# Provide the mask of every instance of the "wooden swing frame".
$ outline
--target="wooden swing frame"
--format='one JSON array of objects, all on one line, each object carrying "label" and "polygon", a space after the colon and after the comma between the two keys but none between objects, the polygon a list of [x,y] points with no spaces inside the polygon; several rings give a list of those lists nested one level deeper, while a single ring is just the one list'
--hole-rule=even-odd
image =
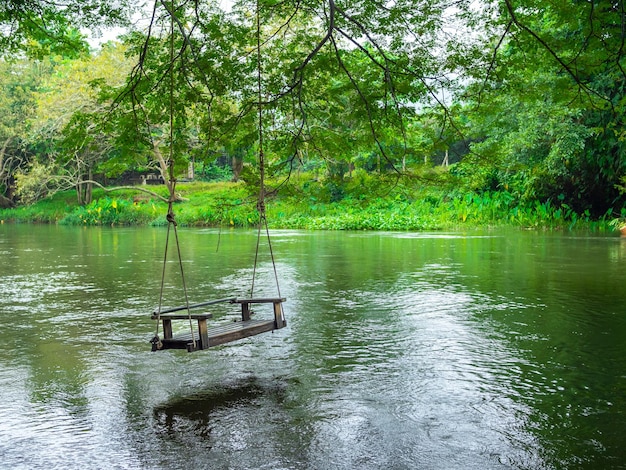
[{"label": "wooden swing frame", "polygon": [[[263,298],[241,299],[235,297],[214,300],[188,306],[182,306],[163,310],[159,312],[153,312],[151,319],[162,322],[163,338],[158,341],[152,341],[152,351],[163,349],[185,349],[189,352],[199,351],[248,337],[282,328],[287,325],[282,307],[285,298]],[[209,312],[197,313],[177,313],[183,311],[216,305],[225,303],[232,304],[241,304],[241,320],[209,327],[206,321],[213,318],[213,313]],[[172,325],[172,320],[190,320],[197,320],[197,331],[174,335]],[[255,313],[251,309],[252,304],[273,304],[273,319],[252,319],[251,315]]]}]

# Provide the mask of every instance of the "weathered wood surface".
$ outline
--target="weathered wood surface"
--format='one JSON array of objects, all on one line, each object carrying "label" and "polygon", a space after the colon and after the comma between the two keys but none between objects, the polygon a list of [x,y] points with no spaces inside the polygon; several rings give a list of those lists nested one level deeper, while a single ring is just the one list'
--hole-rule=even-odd
[{"label": "weathered wood surface", "polygon": [[[247,321],[239,321],[213,327],[206,330],[206,342],[201,340],[202,332],[194,331],[194,336],[196,340],[196,350],[206,349],[223,344],[276,329],[274,320],[251,320]],[[182,349],[193,350],[193,341],[191,331],[171,338],[166,338],[162,339],[163,349]]]},{"label": "weathered wood surface", "polygon": [[161,320],[165,319],[174,320],[190,319],[197,320],[204,319],[204,320],[213,318],[213,313],[193,313],[192,314],[184,313],[175,314],[169,313],[163,313],[159,315],[155,313],[152,314],[151,319],[154,320],[161,319]]},{"label": "weathered wood surface", "polygon": [[236,298],[232,300],[232,303],[239,303],[241,304],[246,303],[250,304],[251,303],[281,303],[286,301],[286,299],[284,298],[261,298],[241,299]]},{"label": "weathered wood surface", "polygon": [[[213,305],[220,303],[234,303],[237,299],[234,297],[230,298],[226,298],[218,299],[191,305],[187,306],[185,305],[171,308],[162,310],[160,312],[161,315],[170,313],[189,309],[193,309],[206,306]],[[156,319],[159,314],[156,310],[152,315],[152,319]],[[184,316],[188,319],[188,314]]]}]

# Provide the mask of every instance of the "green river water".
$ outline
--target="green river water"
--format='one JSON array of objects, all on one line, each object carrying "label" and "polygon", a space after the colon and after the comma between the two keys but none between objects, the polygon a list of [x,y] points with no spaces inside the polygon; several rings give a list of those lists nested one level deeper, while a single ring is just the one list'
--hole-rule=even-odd
[{"label": "green river water", "polygon": [[[89,228],[0,224],[0,468],[15,469],[514,469],[626,469],[626,239],[612,236],[511,231],[455,233],[272,232],[272,245],[288,327],[202,352],[149,351],[155,325],[150,316],[158,301],[166,230],[162,228]],[[178,229],[190,303],[232,296],[246,297],[250,288],[256,240],[256,231]],[[167,262],[164,295],[165,306],[180,305],[183,297],[176,256]],[[255,290],[260,297],[277,295],[271,262],[262,244]]]}]

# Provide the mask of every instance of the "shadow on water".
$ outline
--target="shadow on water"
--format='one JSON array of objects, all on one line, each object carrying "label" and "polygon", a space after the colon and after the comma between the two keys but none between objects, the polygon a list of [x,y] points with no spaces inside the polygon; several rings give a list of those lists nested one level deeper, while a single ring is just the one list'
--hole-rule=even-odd
[{"label": "shadow on water", "polygon": [[170,436],[177,434],[193,434],[203,438],[210,437],[213,427],[219,419],[218,416],[231,413],[234,409],[266,407],[269,402],[274,406],[281,406],[285,399],[285,383],[266,383],[254,377],[240,379],[232,383],[221,383],[215,385],[210,389],[184,396],[174,397],[167,402],[156,406],[153,411],[155,431],[158,435],[164,433]]},{"label": "shadow on water", "polygon": [[234,468],[249,469],[256,468],[314,468],[308,462],[307,458],[310,435],[306,430],[308,424],[306,419],[301,420],[294,411],[294,403],[288,395],[291,379],[283,377],[271,377],[261,378],[253,375],[231,379],[222,379],[203,390],[173,397],[153,407],[151,416],[143,416],[144,429],[136,429],[133,439],[145,468],[181,468],[225,469]]}]

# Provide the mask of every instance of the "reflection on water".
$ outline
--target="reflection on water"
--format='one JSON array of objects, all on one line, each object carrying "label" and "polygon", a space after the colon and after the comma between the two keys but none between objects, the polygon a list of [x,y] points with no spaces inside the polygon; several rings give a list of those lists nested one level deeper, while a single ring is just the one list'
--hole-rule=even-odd
[{"label": "reflection on water", "polygon": [[[421,233],[314,233],[283,230],[272,235],[289,327],[201,353],[172,352],[150,353],[148,341],[155,329],[148,316],[156,304],[165,233],[160,229],[86,229],[2,225],[0,229],[0,251],[7,262],[0,266],[0,324],[4,340],[0,345],[0,455],[6,468],[240,468],[351,469],[626,468],[622,439],[626,432],[626,270],[626,239],[513,232],[501,234]],[[180,230],[191,302],[246,293],[249,288],[256,233],[244,231]],[[270,262],[262,260],[258,295],[273,295],[274,283]],[[171,268],[166,281],[166,304],[180,304],[179,279]]]}]

